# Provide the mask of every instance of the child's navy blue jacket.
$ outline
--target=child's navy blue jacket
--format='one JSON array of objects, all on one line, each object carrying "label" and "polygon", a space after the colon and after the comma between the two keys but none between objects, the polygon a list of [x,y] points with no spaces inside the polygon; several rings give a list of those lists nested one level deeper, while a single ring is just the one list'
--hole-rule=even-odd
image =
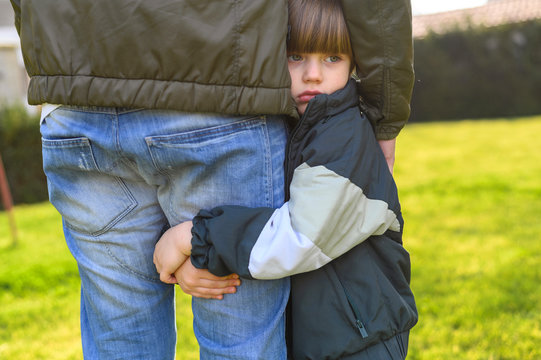
[{"label": "child's navy blue jacket", "polygon": [[279,209],[224,206],[200,212],[194,220],[192,247],[192,262],[196,267],[207,268],[217,276],[235,272],[242,277],[258,279],[272,279],[291,276],[291,315],[288,320],[293,358],[312,359],[338,358],[352,354],[413,327],[417,321],[417,312],[413,295],[410,289],[410,257],[402,245],[403,220],[395,184],[369,122],[359,111],[355,81],[351,80],[345,88],[330,95],[319,95],[310,102],[303,117],[292,132],[286,156],[286,179],[289,186],[289,201]]}]

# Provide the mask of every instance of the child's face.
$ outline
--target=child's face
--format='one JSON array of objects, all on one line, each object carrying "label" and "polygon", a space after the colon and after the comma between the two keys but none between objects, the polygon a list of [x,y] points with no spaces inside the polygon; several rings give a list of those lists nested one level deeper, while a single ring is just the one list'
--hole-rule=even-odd
[{"label": "child's face", "polygon": [[301,116],[305,112],[308,102],[318,94],[330,94],[344,87],[350,77],[350,70],[351,60],[348,55],[342,54],[310,53],[290,53],[288,56],[288,67],[292,82],[291,87],[291,92],[297,106],[298,111]]}]

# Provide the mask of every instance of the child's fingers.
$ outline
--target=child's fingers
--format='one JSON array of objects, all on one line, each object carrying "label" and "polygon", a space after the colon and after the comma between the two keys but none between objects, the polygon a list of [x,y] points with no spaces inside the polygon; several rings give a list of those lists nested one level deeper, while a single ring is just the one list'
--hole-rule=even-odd
[{"label": "child's fingers", "polygon": [[203,279],[204,278],[194,279],[177,279],[177,283],[182,284],[186,289],[190,291],[207,292],[213,295],[224,291],[224,289],[230,289],[237,286],[240,286],[241,282],[240,279],[213,280]]},{"label": "child's fingers", "polygon": [[240,280],[236,274],[232,274],[227,276],[221,277],[215,276],[205,269],[199,269],[194,267],[189,259],[187,260],[174,274],[182,290],[186,293],[193,296],[205,298],[222,298],[223,294],[236,292],[236,286],[240,286]]},{"label": "child's fingers", "polygon": [[184,292],[189,295],[202,298],[211,299],[215,299],[222,300],[224,294],[232,294],[236,292],[236,286],[232,286],[223,288],[213,288],[197,287],[193,288],[189,287],[182,283],[179,283],[179,285]]},{"label": "child's fingers", "polygon": [[192,284],[193,287],[201,288],[214,289],[224,289],[224,288],[240,286],[241,280],[237,278],[229,279],[217,279],[219,280],[201,278],[197,283]]},{"label": "child's fingers", "polygon": [[179,279],[178,283],[184,292],[193,296],[203,297],[207,298],[222,294],[231,293],[236,292],[236,286],[240,286],[241,282],[240,279],[223,279],[213,280],[202,278],[193,279],[188,277],[188,278]]},{"label": "child's fingers", "polygon": [[201,279],[212,281],[223,281],[239,279],[239,276],[236,274],[232,274],[225,276],[220,277],[214,275],[207,270],[201,269],[197,269],[197,277]]},{"label": "child's fingers", "polygon": [[175,276],[171,274],[163,272],[161,273],[160,274],[160,280],[165,283],[170,284],[174,284],[178,283],[178,282]]}]

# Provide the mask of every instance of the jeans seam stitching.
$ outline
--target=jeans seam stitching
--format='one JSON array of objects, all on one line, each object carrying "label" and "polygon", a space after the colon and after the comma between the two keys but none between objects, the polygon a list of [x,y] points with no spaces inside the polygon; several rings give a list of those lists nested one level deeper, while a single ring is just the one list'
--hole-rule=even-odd
[{"label": "jeans seam stitching", "polygon": [[262,129],[265,142],[266,149],[265,154],[265,165],[266,171],[268,175],[265,178],[265,184],[267,200],[267,206],[274,207],[274,177],[272,159],[272,151],[270,143],[268,127],[266,120],[262,125]]}]

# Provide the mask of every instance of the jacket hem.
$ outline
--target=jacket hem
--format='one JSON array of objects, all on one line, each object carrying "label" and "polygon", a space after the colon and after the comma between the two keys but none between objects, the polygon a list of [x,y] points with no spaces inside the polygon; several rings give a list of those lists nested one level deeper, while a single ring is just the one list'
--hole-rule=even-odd
[{"label": "jacket hem", "polygon": [[289,88],[251,87],[237,85],[203,84],[193,82],[144,79],[125,79],[88,76],[66,76],[62,75],[48,76],[37,75],[31,78],[28,90],[28,102],[32,105],[47,103],[82,106],[126,107],[135,108],[179,110],[189,112],[218,113],[235,115],[260,114],[283,114],[298,117]]}]

